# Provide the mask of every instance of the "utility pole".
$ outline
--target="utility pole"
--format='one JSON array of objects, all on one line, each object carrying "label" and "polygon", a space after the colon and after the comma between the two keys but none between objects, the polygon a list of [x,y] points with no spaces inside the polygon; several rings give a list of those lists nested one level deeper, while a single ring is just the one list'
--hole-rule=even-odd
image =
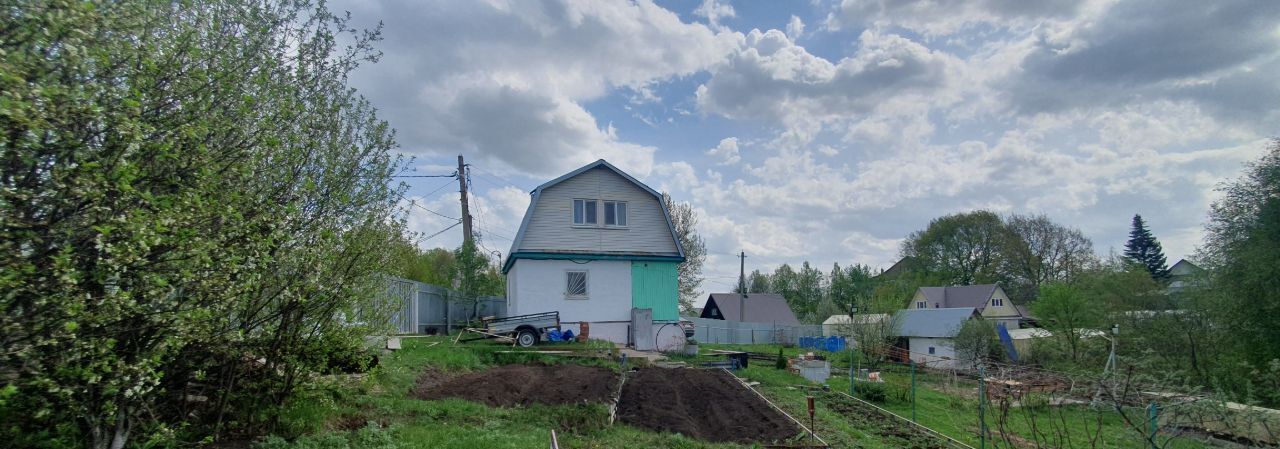
[{"label": "utility pole", "polygon": [[740,297],[739,312],[740,310],[739,322],[745,322],[745,301],[747,294],[746,290],[745,269],[745,253],[744,251],[740,253]]},{"label": "utility pole", "polygon": [[467,194],[466,170],[463,155],[459,155],[457,173],[460,189],[460,195],[463,230],[464,236],[464,242],[473,242],[472,220],[469,209]]}]

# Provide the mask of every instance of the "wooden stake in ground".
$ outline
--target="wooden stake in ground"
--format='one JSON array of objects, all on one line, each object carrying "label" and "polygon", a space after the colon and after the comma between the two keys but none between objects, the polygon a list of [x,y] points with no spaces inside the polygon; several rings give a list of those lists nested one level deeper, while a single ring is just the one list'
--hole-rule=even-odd
[{"label": "wooden stake in ground", "polygon": [[815,427],[815,413],[814,398],[811,394],[805,398],[807,398],[807,409],[810,420],[810,429],[811,441],[814,441],[816,436],[814,432]]}]

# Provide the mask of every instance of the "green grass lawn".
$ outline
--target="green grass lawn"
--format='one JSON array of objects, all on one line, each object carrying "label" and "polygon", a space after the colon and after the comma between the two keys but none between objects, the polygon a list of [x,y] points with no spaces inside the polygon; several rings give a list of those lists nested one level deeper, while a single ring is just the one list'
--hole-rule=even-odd
[{"label": "green grass lawn", "polygon": [[[491,342],[478,342],[455,346],[445,337],[405,338],[404,349],[384,356],[379,367],[362,379],[332,379],[294,401],[283,416],[279,433],[256,444],[262,449],[425,448],[511,448],[548,447],[551,430],[555,428],[562,448],[740,448],[749,446],[707,443],[677,435],[656,433],[621,424],[608,425],[608,411],[605,405],[493,407],[461,400],[423,401],[408,394],[426,367],[460,374],[509,363],[585,363],[620,369],[614,361],[599,359],[501,353],[513,348]],[[760,383],[755,388],[794,417],[809,425],[806,395],[816,396],[814,428],[819,436],[834,447],[946,447],[945,441],[928,435],[833,392],[848,392],[847,360],[838,361],[827,392],[791,372],[776,369],[773,362],[752,360],[749,368],[734,373],[748,381]],[[1080,407],[1057,409],[1051,415],[1048,407],[1034,408],[1035,419],[1022,409],[1011,412],[998,447],[1033,447],[1031,424],[1043,430],[1049,421],[1064,429],[1071,439],[1041,445],[1089,447],[1085,425],[1096,426],[1099,415],[1103,419],[1098,447],[1143,447],[1138,434],[1124,427],[1117,415]],[[954,384],[940,376],[921,373],[917,379],[916,416],[919,423],[965,443],[978,446],[976,382],[961,380]],[[900,367],[883,367],[888,396],[880,406],[906,417],[911,417],[910,375]],[[773,345],[704,345],[702,356],[672,358],[694,364],[725,358],[709,354],[709,349],[735,349],[776,355],[780,347]],[[539,345],[539,349],[555,349],[560,346],[608,351],[610,346],[595,342],[586,344]],[[1199,442],[1186,439],[1173,446],[1180,448],[1202,447]],[[798,348],[781,348],[788,356],[803,352]],[[994,423],[988,423],[994,433],[1000,433]]]},{"label": "green grass lawn", "polygon": [[[528,448],[549,446],[551,429],[556,429],[561,448],[611,448],[634,447],[704,449],[745,447],[731,444],[712,444],[675,435],[655,433],[620,424],[608,425],[608,409],[603,405],[579,406],[532,406],[516,408],[500,408],[459,400],[422,401],[409,396],[417,378],[426,366],[460,373],[474,371],[503,364],[539,361],[549,363],[571,362],[602,365],[617,369],[616,364],[605,360],[501,353],[512,347],[480,341],[454,347],[448,338],[404,338],[404,349],[383,357],[380,367],[362,380],[332,382],[307,394],[288,408],[281,433],[257,444],[262,449],[345,448]],[[551,345],[540,345],[538,349],[556,349]]]}]

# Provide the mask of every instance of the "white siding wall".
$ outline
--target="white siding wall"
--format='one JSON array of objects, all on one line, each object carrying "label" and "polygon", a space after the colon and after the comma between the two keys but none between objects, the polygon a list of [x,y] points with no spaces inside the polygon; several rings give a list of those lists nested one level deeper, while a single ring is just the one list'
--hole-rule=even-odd
[{"label": "white siding wall", "polygon": [[989,299],[985,308],[980,312],[983,318],[994,323],[1004,323],[1009,330],[1018,329],[1020,326],[1020,316],[1012,302],[1002,288],[996,288],[993,294],[992,298],[1001,298],[1002,306],[995,306],[993,301]]},{"label": "white siding wall", "polygon": [[[593,261],[583,264],[560,260],[532,260],[520,259],[515,262],[508,274],[508,311],[512,315],[559,311],[563,329],[579,333],[579,322],[590,322],[589,337],[624,344],[628,342],[632,305],[631,261]],[[684,344],[683,330],[678,326],[655,323],[651,331],[660,350],[679,350]],[[565,271],[584,270],[588,272],[588,299],[565,299]]]},{"label": "white siding wall", "polygon": [[[523,240],[518,251],[535,252],[541,251],[560,252],[572,251],[598,253],[645,253],[676,256],[678,252],[659,202],[655,197],[607,168],[596,167],[542,191],[539,195],[524,233]],[[627,201],[628,226],[624,228],[576,227],[572,224],[573,199],[600,199],[598,210],[603,211],[603,201]],[[603,212],[598,220],[603,226]]]},{"label": "white siding wall", "polygon": [[[911,337],[909,340],[909,348],[911,358],[919,365],[931,367],[948,368],[956,365],[954,344],[952,339],[942,338]],[[935,349],[934,354],[930,355],[929,350],[930,346]]]},{"label": "white siding wall", "polygon": [[[632,302],[631,295],[631,261],[606,261],[596,260],[581,264],[565,260],[531,260],[521,259],[516,261],[508,274],[508,280],[511,315],[559,311],[561,322],[596,321],[629,321]],[[588,271],[588,299],[565,299],[566,271]],[[592,335],[596,334],[596,327],[592,326]],[[567,326],[566,329],[576,330],[574,326]]]}]

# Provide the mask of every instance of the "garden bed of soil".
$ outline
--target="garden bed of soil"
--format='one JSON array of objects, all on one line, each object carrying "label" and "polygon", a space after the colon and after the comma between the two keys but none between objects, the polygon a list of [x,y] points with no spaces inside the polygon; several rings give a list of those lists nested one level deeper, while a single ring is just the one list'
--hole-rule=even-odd
[{"label": "garden bed of soil", "polygon": [[719,370],[650,368],[628,373],[617,412],[617,419],[623,423],[650,430],[683,434],[688,437],[717,442],[773,442],[785,440],[800,435],[800,430],[793,421],[743,386],[729,373]]},{"label": "garden bed of soil", "polygon": [[612,398],[620,378],[612,369],[571,364],[559,365],[526,365],[512,364],[444,379],[440,373],[425,372],[418,380],[418,384],[411,393],[416,398],[427,400],[455,398],[478,402],[493,406],[516,406],[536,403],[554,405],[566,404],[605,403]]},{"label": "garden bed of soil", "polygon": [[883,412],[836,393],[825,393],[823,399],[824,404],[832,410],[858,424],[859,427],[888,441],[893,442],[896,447],[919,449],[945,449],[951,447],[947,442],[927,433]]}]

